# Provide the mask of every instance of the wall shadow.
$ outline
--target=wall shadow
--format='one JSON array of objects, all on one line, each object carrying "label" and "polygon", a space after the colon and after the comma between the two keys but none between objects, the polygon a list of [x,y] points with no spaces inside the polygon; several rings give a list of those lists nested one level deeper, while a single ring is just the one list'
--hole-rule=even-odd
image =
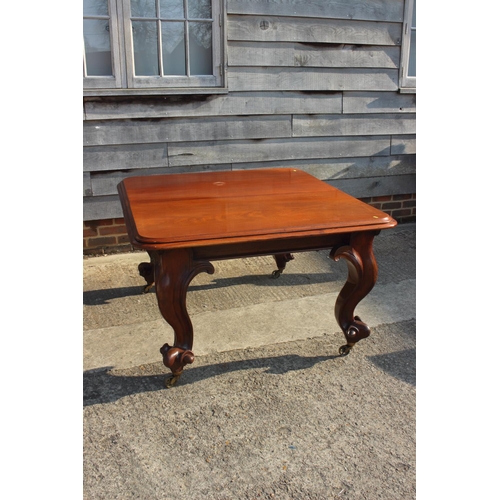
[{"label": "wall shadow", "polygon": [[[345,272],[334,273],[332,272],[303,274],[295,273],[285,273],[276,279],[270,275],[250,275],[228,278],[215,278],[206,284],[191,284],[187,291],[199,291],[230,287],[240,285],[250,285],[264,287],[276,286],[283,287],[310,285],[325,283],[331,283],[333,292],[335,289],[334,285],[336,281],[344,283],[346,277]],[[100,305],[107,304],[110,300],[114,300],[131,296],[138,296],[143,295],[143,285],[138,286],[92,290],[83,292],[83,305]],[[152,287],[148,293],[155,293],[155,287]]]},{"label": "wall shadow", "polygon": [[126,287],[102,289],[87,291],[83,292],[83,305],[103,305],[109,303],[110,300],[114,300],[131,296],[138,296],[143,294],[143,286],[136,286],[132,287]]},{"label": "wall shadow", "polygon": [[[165,372],[151,375],[137,376],[124,376],[111,373],[111,367],[105,367],[100,369],[86,371],[83,375],[83,405],[88,406],[114,402],[124,397],[139,393],[163,390],[167,390],[164,385],[165,380],[171,373],[164,367]],[[198,367],[187,367],[178,382],[177,386],[169,390],[175,390],[180,387],[223,374],[244,370],[268,368],[263,374],[281,375],[291,371],[307,369],[321,362],[342,357],[338,355],[309,357],[297,355],[286,355],[282,356],[259,358],[222,363]],[[161,366],[157,370],[163,370]]]},{"label": "wall shadow", "polygon": [[368,356],[367,359],[377,367],[381,369],[388,374],[405,382],[414,386],[416,386],[416,351],[415,347],[410,349],[372,356]]}]

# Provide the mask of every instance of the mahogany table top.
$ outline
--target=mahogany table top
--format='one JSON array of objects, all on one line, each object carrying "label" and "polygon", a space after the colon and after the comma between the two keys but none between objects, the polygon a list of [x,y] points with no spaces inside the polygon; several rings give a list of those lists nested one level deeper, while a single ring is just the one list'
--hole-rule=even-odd
[{"label": "mahogany table top", "polygon": [[125,179],[117,186],[130,236],[135,246],[147,248],[177,248],[237,242],[261,241],[283,237],[341,233],[362,230],[376,230],[392,227],[397,224],[390,216],[359,200],[298,169],[289,168],[173,174],[130,177]]}]

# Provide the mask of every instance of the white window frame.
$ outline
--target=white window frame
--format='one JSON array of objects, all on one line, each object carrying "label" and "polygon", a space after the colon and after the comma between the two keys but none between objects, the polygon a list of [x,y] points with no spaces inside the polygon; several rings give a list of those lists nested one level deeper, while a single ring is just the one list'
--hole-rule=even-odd
[{"label": "white window frame", "polygon": [[411,31],[417,28],[412,26],[412,21],[413,11],[416,0],[406,0],[405,5],[403,23],[403,27],[401,51],[400,74],[400,92],[405,93],[416,93],[416,76],[408,76],[408,71],[411,41]]},{"label": "white window frame", "polygon": [[116,0],[108,0],[108,16],[84,16],[85,19],[107,19],[108,23],[110,35],[111,53],[111,61],[113,76],[85,76],[85,49],[83,46],[83,55],[84,63],[83,68],[84,72],[83,83],[84,89],[108,89],[121,88],[123,83],[121,73],[122,64],[120,64],[120,58],[119,27],[117,21],[117,9]]},{"label": "white window frame", "polygon": [[[196,93],[212,93],[227,92],[225,85],[226,52],[224,40],[225,26],[225,0],[212,0],[212,62],[213,74],[205,76],[135,76],[134,71],[134,62],[131,15],[130,0],[108,0],[109,23],[112,66],[113,76],[84,76],[83,81],[84,96],[111,95]],[[92,18],[103,18],[98,16],[85,16]],[[188,0],[183,0],[186,5]]]}]

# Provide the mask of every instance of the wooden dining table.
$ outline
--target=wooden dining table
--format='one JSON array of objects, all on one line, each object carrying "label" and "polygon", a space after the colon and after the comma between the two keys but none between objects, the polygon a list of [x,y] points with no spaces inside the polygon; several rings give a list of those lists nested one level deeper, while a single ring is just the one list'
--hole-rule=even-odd
[{"label": "wooden dining table", "polygon": [[357,341],[370,336],[370,327],[353,313],[357,305],[371,290],[376,282],[378,270],[373,250],[373,239],[381,230],[393,227],[398,223],[387,214],[296,168],[266,168],[257,169],[140,176],[127,177],[117,185],[129,238],[134,248],[149,252],[150,262],[139,263],[139,272],[146,280],[145,291],[154,285],[160,313],[174,331],[173,345],[165,344],[160,348],[164,364],[173,373],[166,380],[167,388],[175,385],[187,364],[193,363],[193,328],[186,306],[188,286],[194,277],[201,272],[214,273],[213,261],[267,255],[273,255],[277,266],[271,276],[278,278],[295,253],[328,249],[332,260],[345,259],[348,268],[347,279],[335,302],[335,317],[346,339],[346,344],[339,348],[340,355],[348,354]]}]

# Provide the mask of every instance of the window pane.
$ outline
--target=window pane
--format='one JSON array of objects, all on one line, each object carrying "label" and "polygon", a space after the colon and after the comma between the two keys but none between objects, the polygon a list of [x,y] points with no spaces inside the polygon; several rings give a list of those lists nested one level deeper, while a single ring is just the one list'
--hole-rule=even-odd
[{"label": "window pane", "polygon": [[413,11],[411,23],[410,51],[409,55],[408,76],[416,77],[416,0],[415,0],[413,6]]},{"label": "window pane", "polygon": [[109,22],[106,20],[83,20],[84,43],[87,69],[87,76],[112,76],[112,69],[109,30]]},{"label": "window pane", "polygon": [[155,0],[130,0],[131,9],[131,13],[132,17],[156,17],[156,11]]},{"label": "window pane", "polygon": [[166,18],[175,19],[184,18],[184,0],[160,0],[160,14],[162,18]]},{"label": "window pane", "polygon": [[408,75],[409,76],[415,77],[416,75],[416,31],[412,29],[411,33],[410,50],[409,54]]},{"label": "window pane", "polygon": [[211,19],[211,0],[188,0],[188,14],[189,18],[204,19]]},{"label": "window pane", "polygon": [[155,76],[159,75],[157,37],[157,28],[155,22],[139,21],[132,21],[134,53],[134,68],[136,76]]},{"label": "window pane", "polygon": [[189,27],[190,75],[213,75],[212,62],[212,23],[190,22]]},{"label": "window pane", "polygon": [[108,16],[108,0],[83,0],[83,16],[97,15],[101,15]]},{"label": "window pane", "polygon": [[186,75],[185,54],[184,31],[184,22],[162,22],[162,45],[163,67],[163,75]]}]

